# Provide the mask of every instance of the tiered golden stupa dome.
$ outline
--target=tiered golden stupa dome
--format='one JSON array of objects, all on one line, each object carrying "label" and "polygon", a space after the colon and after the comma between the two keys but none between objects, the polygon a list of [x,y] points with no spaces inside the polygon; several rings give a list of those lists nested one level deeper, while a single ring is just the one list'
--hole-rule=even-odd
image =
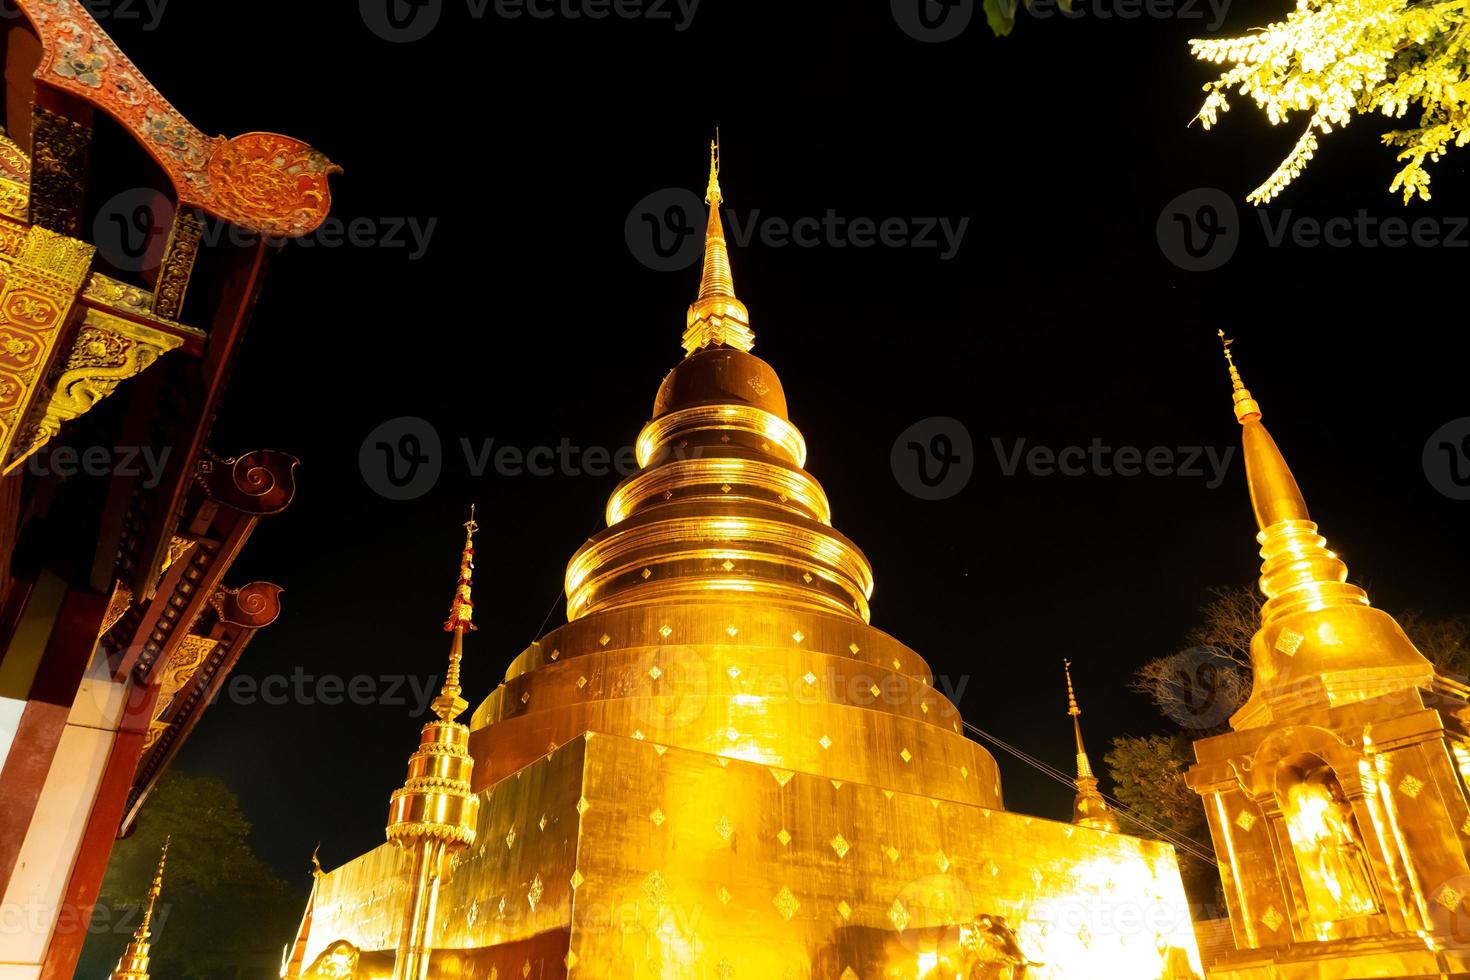
[{"label": "tiered golden stupa dome", "polygon": [[1243,454],[1263,562],[1259,585],[1267,599],[1262,609],[1262,625],[1250,644],[1255,683],[1249,700],[1231,720],[1238,730],[1285,720],[1301,712],[1369,699],[1394,690],[1433,686],[1436,672],[1390,615],[1370,605],[1365,590],[1347,581],[1348,567],[1318,532],[1294,476],[1262,421],[1261,407],[1243,383],[1225,335],[1220,331],[1232,384],[1235,415],[1242,428]]},{"label": "tiered golden stupa dome", "polygon": [[[832,527],[826,495],[804,467],[806,452],[773,370],[755,356],[747,311],[737,298],[719,212],[718,157],[712,158],[704,271],[684,337],[685,356],[664,381],[637,445],[642,469],[612,490],[605,528],[575,553],[566,573],[568,620],[514,657],[502,684],[475,710],[467,740],[474,771],[460,761],[461,742],[425,736],[418,800],[445,786],[457,819],[406,816],[402,849],[384,845],[319,878],[286,974],[317,978],[423,977],[969,977],[1045,962],[1056,976],[1103,975],[1138,980],[1197,978],[1198,960],[1173,851],[1165,845],[1004,811],[995,760],[963,735],[958,708],[938,691],[920,654],[868,623],[872,575],[862,551]],[[1069,919],[1079,909],[1124,907],[1165,909],[1167,923],[1127,930]],[[472,838],[460,804],[466,778],[479,804]],[[420,830],[439,826],[462,832],[452,853]],[[440,770],[427,755],[444,747]]]},{"label": "tiered golden stupa dome", "polygon": [[990,806],[1000,806],[999,778],[991,756],[960,733],[959,713],[932,685],[929,668],[917,653],[868,624],[873,572],[861,549],[833,527],[826,493],[805,469],[806,441],[789,419],[781,382],[772,368],[754,355],[748,312],[737,297],[720,215],[719,160],[713,149],[707,198],[710,210],[700,290],[686,317],[685,357],[664,379],[636,446],[641,469],[614,489],[606,509],[607,527],[578,550],[567,567],[568,623],[535,643],[513,662],[505,682],[477,711],[472,725],[478,787],[488,784],[587,730],[606,731],[843,779],[855,779]]}]

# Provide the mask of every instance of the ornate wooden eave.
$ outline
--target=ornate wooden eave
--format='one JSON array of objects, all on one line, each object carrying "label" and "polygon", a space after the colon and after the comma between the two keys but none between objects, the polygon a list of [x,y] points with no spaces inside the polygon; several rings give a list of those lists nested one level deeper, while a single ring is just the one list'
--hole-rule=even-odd
[{"label": "ornate wooden eave", "polygon": [[[328,176],[341,170],[304,142],[271,132],[251,132],[232,138],[205,136],[160,94],[77,0],[14,0],[41,41],[42,53],[35,75],[37,113],[59,113],[71,126],[90,126],[90,111],[102,110],[124,127],[155,160],[172,182],[181,213],[193,208],[246,230],[277,237],[298,237],[316,229],[331,208]],[[63,180],[79,169],[74,150],[43,154]],[[33,216],[44,218],[47,212],[68,215],[67,200],[33,201]]]},{"label": "ornate wooden eave", "polygon": [[141,684],[155,683],[177,658],[181,647],[190,641],[196,621],[203,617],[222,586],[222,579],[261,517],[281,512],[295,495],[294,471],[299,461],[287,454],[267,450],[248,453],[234,459],[221,459],[209,453],[199,458],[193,470],[193,485],[184,510],[186,519],[179,523],[160,579],[150,594],[139,595],[124,582],[118,582],[100,642],[114,673],[119,678],[131,675]]},{"label": "ornate wooden eave", "polygon": [[[128,585],[146,594],[162,568],[187,495],[192,458],[202,453],[233,358],[259,291],[270,241],[302,236],[318,228],[330,209],[329,176],[341,169],[299,139],[255,131],[231,138],[206,136],[163,97],[77,0],[3,0],[23,16],[10,22],[5,65],[8,82],[9,132],[0,135],[0,474],[13,473],[80,415],[164,358],[167,380],[155,379],[147,395],[168,407],[150,428],[129,432],[122,445],[176,447],[163,481],[149,490],[144,527],[134,529],[146,542]],[[118,123],[161,172],[171,214],[144,285],[118,281],[93,267],[93,247],[81,239],[89,172],[111,162],[94,159],[92,133],[97,111]],[[206,223],[213,220],[247,232],[219,249],[226,264],[210,280],[208,323],[181,323],[196,263],[217,248],[206,243]],[[123,479],[113,497],[110,524],[99,537],[92,587],[107,590],[122,528],[119,514],[135,507],[137,491]],[[28,119],[18,107],[33,107]]]},{"label": "ornate wooden eave", "polygon": [[128,799],[119,837],[128,833],[146,799],[209,705],[213,702],[254,634],[274,621],[280,613],[279,586],[266,582],[258,582],[236,589],[218,589],[210,595],[207,610],[177,645],[166,667],[154,671],[160,689],[158,703]]}]

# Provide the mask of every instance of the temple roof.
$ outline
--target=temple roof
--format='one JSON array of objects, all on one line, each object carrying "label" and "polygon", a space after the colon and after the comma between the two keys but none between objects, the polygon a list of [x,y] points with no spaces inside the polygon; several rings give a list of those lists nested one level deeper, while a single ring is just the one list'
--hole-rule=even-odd
[{"label": "temple roof", "polygon": [[299,140],[274,133],[252,132],[231,138],[206,136],[173,107],[141,73],[78,0],[15,0],[42,43],[42,57],[35,73],[37,105],[45,105],[47,89],[62,92],[108,114],[129,132],[169,176],[181,206],[192,206],[246,230],[279,237],[300,237],[318,228],[330,209],[329,175],[341,171],[322,154]]}]

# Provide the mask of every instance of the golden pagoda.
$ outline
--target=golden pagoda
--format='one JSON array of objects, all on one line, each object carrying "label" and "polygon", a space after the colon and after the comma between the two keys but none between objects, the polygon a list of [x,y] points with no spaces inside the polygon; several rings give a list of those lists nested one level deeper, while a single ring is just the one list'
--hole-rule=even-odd
[{"label": "golden pagoda", "polygon": [[860,548],[833,527],[827,494],[804,468],[807,452],[773,368],[755,356],[748,312],[737,297],[721,221],[718,149],[712,147],[705,258],[698,296],[687,312],[683,360],[665,377],[636,445],[640,469],[615,487],[606,507],[607,526],[573,554],[565,576],[568,620],[514,657],[500,686],[473,712],[464,767],[480,806],[471,837],[459,815],[450,821],[464,847],[447,852],[431,913],[407,939],[404,910],[424,907],[418,858],[386,844],[317,878],[288,976],[381,977],[409,975],[394,960],[428,951],[428,977],[663,977],[672,978],[1111,977],[1132,980],[1197,977],[1198,955],[1174,852],[1165,844],[1005,811],[993,757],[963,734],[960,712],[937,689],[921,655],[869,623],[873,573]]},{"label": "golden pagoda", "polygon": [[1391,617],[1370,605],[1365,590],[1347,582],[1347,565],[1325,545],[1288,465],[1262,423],[1261,407],[1244,385],[1222,330],[1263,562],[1259,586],[1267,599],[1250,649],[1255,683],[1249,700],[1231,719],[1232,732],[1197,741],[1189,782],[1204,798],[1237,948],[1209,967],[1211,980],[1385,977],[1470,977],[1470,937],[1466,931],[1470,877],[1470,731],[1470,689],[1437,673]]},{"label": "golden pagoda", "polygon": [[148,980],[151,949],[150,939],[152,923],[157,900],[161,892],[169,843],[167,839],[161,850],[156,870],[147,894],[143,915],[140,923],[111,976],[111,980]]},{"label": "golden pagoda", "polygon": [[1081,710],[1078,704],[1073,685],[1070,660],[1064,660],[1064,671],[1066,679],[1068,700],[1068,714],[1072,718],[1076,747],[1076,759],[1077,775],[1075,782],[1077,790],[1073,810],[1073,824],[1114,833],[1119,832],[1119,825],[1116,817],[1099,788],[1099,782],[1093,771],[1084,745],[1080,721]]},{"label": "golden pagoda", "polygon": [[424,980],[429,974],[438,893],[452,860],[475,843],[480,797],[472,790],[473,760],[468,750],[469,728],[456,720],[469,705],[461,696],[460,675],[464,632],[474,629],[472,596],[473,537],[478,527],[471,507],[458,580],[445,630],[452,634],[449,663],[441,693],[431,705],[437,718],[423,726],[420,747],[411,758],[406,785],[392,794],[386,835],[389,841],[398,846],[410,862],[407,897],[396,952],[393,980]]}]

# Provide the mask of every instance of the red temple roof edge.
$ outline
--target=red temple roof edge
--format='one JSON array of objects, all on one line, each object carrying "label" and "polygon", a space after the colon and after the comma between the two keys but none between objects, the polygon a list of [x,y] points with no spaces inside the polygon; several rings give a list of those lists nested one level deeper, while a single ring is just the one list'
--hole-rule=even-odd
[{"label": "red temple roof edge", "polygon": [[125,127],[171,178],[180,206],[192,206],[244,229],[277,237],[300,237],[318,228],[331,208],[328,175],[342,171],[324,155],[300,140],[273,133],[253,132],[230,138],[205,136],[159,93],[77,0],[15,0],[40,38],[44,53],[34,77],[39,85],[62,91],[107,113]]}]

